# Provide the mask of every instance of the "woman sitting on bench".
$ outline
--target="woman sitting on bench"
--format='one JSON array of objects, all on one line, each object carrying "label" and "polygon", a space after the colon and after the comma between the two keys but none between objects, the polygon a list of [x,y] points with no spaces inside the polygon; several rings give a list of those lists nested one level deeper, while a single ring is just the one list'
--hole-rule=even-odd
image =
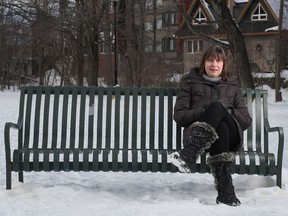
[{"label": "woman sitting on bench", "polygon": [[207,151],[210,155],[207,159],[207,163],[210,167],[215,180],[216,188],[218,192],[218,196],[216,199],[217,204],[222,203],[232,206],[238,206],[241,204],[235,193],[229,166],[234,160],[234,154],[242,146],[243,131],[249,127],[252,121],[246,106],[240,89],[236,81],[228,77],[227,64],[224,50],[218,46],[211,46],[204,54],[199,68],[194,68],[182,78],[179,91],[174,109],[174,118],[177,123],[185,128],[183,134],[183,143],[184,147],[181,151],[177,152],[172,155],[172,163],[182,172],[190,172],[190,166],[197,159],[199,155]]}]

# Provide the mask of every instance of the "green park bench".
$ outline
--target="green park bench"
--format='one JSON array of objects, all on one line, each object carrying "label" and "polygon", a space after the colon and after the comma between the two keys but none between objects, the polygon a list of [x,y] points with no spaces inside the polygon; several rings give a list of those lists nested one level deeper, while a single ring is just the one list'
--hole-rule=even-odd
[{"label": "green park bench", "polygon": [[[181,149],[182,129],[173,120],[173,109],[178,89],[167,88],[77,87],[55,87],[41,86],[37,87],[29,86],[21,88],[19,107],[19,114],[17,123],[6,122],[4,131],[6,162],[6,188],[11,190],[12,180],[12,171],[17,172],[19,181],[23,183],[23,172],[77,171],[130,172],[178,172],[177,168],[171,164],[169,154]],[[247,106],[253,118],[253,124],[244,134],[244,147],[238,152],[232,167],[232,173],[253,175],[276,176],[276,185],[281,187],[282,164],[284,136],[283,129],[279,127],[270,127],[268,122],[267,99],[267,91],[263,90],[244,89],[243,94],[247,100]],[[206,159],[207,155],[202,155],[195,163],[192,169],[193,173],[205,173],[210,172]],[[274,139],[269,138],[270,132],[276,132]]]}]

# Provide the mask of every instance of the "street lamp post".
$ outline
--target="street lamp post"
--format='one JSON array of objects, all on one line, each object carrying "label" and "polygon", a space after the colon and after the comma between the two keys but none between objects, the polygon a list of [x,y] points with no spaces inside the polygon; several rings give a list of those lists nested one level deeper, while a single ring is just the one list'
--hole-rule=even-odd
[{"label": "street lamp post", "polygon": [[116,29],[117,31],[116,26],[117,23],[116,14],[117,16],[116,12],[116,8],[118,1],[119,0],[112,0],[114,11],[114,86],[118,85],[118,79],[117,62],[117,52],[116,54],[117,48],[117,34]]}]

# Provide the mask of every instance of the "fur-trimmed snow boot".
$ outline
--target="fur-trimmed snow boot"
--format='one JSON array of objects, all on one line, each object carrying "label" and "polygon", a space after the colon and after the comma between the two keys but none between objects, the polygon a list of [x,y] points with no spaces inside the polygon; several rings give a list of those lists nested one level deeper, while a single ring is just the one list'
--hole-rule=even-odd
[{"label": "fur-trimmed snow boot", "polygon": [[175,152],[171,154],[171,163],[178,168],[180,172],[185,173],[191,173],[190,166],[189,168],[188,163],[185,162],[180,156],[179,152]]},{"label": "fur-trimmed snow boot", "polygon": [[190,171],[191,164],[196,161],[197,157],[205,152],[206,149],[210,148],[212,143],[214,143],[218,136],[215,130],[212,126],[205,122],[195,122],[188,127],[184,129],[183,134],[183,142],[184,148],[178,152],[173,153],[171,162],[176,166],[177,166],[180,172],[185,172],[189,173]]},{"label": "fur-trimmed snow boot", "polygon": [[225,153],[227,152],[212,156],[211,156],[207,158],[207,163],[210,167],[213,175],[215,179],[215,186],[218,192],[218,197],[217,195],[216,202],[217,204],[222,203],[231,206],[237,206],[241,205],[241,204],[240,200],[236,197],[230,171],[230,167],[235,157],[233,153]]}]

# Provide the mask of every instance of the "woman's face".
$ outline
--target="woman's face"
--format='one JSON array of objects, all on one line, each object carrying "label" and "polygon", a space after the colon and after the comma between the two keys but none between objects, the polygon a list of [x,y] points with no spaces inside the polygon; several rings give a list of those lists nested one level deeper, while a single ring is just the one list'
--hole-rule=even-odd
[{"label": "woman's face", "polygon": [[220,76],[221,73],[223,68],[224,63],[223,60],[211,59],[209,59],[205,61],[205,69],[207,76],[211,77],[212,78]]}]

